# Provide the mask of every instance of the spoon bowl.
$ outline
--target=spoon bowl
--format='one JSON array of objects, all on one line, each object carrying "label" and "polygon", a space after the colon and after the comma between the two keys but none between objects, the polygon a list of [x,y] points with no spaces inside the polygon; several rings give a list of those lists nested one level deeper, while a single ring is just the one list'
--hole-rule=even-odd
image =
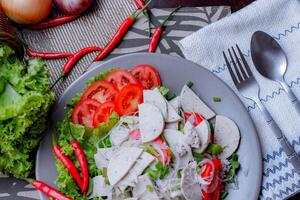
[{"label": "spoon bowl", "polygon": [[294,105],[294,107],[300,116],[300,103],[288,85],[285,81],[284,77],[287,70],[288,62],[287,56],[284,51],[276,40],[272,37],[266,33],[262,31],[257,31],[252,35],[251,42],[251,54],[253,62],[258,72],[263,76],[271,80],[279,82],[283,88],[286,92],[289,98]]},{"label": "spoon bowl", "polygon": [[287,59],[286,55],[281,47],[278,42],[271,37],[271,36],[266,33],[261,31],[258,31],[253,34],[251,41],[251,51],[252,59],[254,63],[256,68],[260,74],[269,79],[280,82],[284,81],[284,76],[286,72],[287,68]]}]

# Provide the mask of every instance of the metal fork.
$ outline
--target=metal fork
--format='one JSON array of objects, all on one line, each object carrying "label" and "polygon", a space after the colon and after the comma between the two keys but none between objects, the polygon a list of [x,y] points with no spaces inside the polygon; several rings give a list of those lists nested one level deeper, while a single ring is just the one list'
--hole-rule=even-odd
[{"label": "metal fork", "polygon": [[252,73],[248,64],[238,45],[236,47],[238,54],[234,48],[228,49],[228,52],[232,65],[230,63],[227,57],[225,52],[223,50],[223,55],[229,71],[233,81],[236,87],[242,96],[255,102],[259,109],[262,113],[266,121],[269,126],[273,131],[276,137],[284,151],[287,155],[289,160],[295,169],[300,176],[300,160],[297,154],[282,132],[265,107],[261,102],[259,96],[260,88],[255,78]]}]

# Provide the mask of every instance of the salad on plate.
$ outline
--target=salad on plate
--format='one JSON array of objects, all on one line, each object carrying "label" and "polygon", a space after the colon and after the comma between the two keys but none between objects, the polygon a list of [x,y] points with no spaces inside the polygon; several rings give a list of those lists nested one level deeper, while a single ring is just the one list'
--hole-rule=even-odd
[{"label": "salad on plate", "polygon": [[[64,120],[58,124],[58,144],[61,148],[62,152],[72,160],[77,168],[82,167],[77,155],[70,145],[70,141],[75,140],[81,145],[85,156],[89,174],[81,172],[81,176],[88,176],[88,188],[83,193],[80,181],[76,181],[60,160],[56,160],[58,175],[56,182],[61,192],[74,199],[93,199],[97,200],[108,199],[149,200],[170,199],[203,200],[217,200],[226,198],[228,185],[238,186],[236,174],[240,166],[236,152],[240,141],[240,135],[238,127],[235,122],[225,116],[218,115],[202,101],[198,95],[194,92],[190,81],[182,87],[181,93],[176,95],[163,86],[159,73],[154,67],[148,64],[141,64],[128,71],[123,69],[113,68],[96,76],[89,81],[84,91],[73,98],[67,106],[67,110]],[[217,97],[211,100],[217,103],[222,100]]]}]

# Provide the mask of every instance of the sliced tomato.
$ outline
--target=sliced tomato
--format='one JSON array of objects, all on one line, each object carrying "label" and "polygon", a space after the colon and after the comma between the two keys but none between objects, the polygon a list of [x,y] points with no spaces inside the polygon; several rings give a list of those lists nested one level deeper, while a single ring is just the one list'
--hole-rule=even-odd
[{"label": "sliced tomato", "polygon": [[157,70],[152,66],[148,64],[142,64],[135,67],[131,70],[131,73],[142,85],[144,87],[147,89],[150,89],[154,87],[162,85],[161,84],[161,79],[159,74]]},{"label": "sliced tomato", "polygon": [[[216,192],[217,193],[220,189],[220,182],[218,177],[219,171],[220,171],[222,167],[221,160],[219,159],[212,159],[213,167],[211,163],[207,163],[204,165],[204,169],[201,173],[201,175],[205,180],[205,177],[209,177],[211,175],[213,168],[215,169],[214,171],[213,178],[210,184],[203,189],[202,192],[203,196],[201,197],[206,200],[210,200],[214,199],[215,200],[212,195],[212,193]],[[207,192],[208,191],[210,192]]]},{"label": "sliced tomato", "polygon": [[97,109],[101,104],[99,101],[92,99],[86,99],[80,101],[73,110],[72,113],[72,122],[75,124],[79,124],[84,125],[88,127],[93,128],[93,118],[95,113]]},{"label": "sliced tomato", "polygon": [[105,122],[106,122],[111,115],[115,110],[115,106],[114,102],[110,101],[109,101],[100,105],[96,111],[93,118],[93,127],[96,128],[98,127],[100,123]]},{"label": "sliced tomato", "polygon": [[126,86],[120,91],[119,92],[116,97],[116,110],[119,114],[120,116],[125,115],[133,115],[138,109],[138,105],[142,103],[143,101],[143,88],[141,85],[137,84],[129,84]]},{"label": "sliced tomato", "polygon": [[114,101],[115,99],[115,97],[118,91],[113,85],[113,84],[107,81],[106,81],[100,80],[102,81],[98,81],[89,86],[84,92],[82,96],[82,100],[89,99],[94,99],[100,102],[100,103],[104,103],[107,101]]},{"label": "sliced tomato", "polygon": [[139,84],[138,80],[130,73],[128,71],[121,69],[113,71],[106,77],[106,79],[107,81],[111,83],[119,90],[120,90],[124,87],[129,84]]},{"label": "sliced tomato", "polygon": [[198,113],[194,112],[185,112],[184,115],[185,120],[186,120],[190,119],[190,117],[194,117],[192,118],[191,119],[191,123],[192,122],[194,127],[198,126],[205,118]]}]

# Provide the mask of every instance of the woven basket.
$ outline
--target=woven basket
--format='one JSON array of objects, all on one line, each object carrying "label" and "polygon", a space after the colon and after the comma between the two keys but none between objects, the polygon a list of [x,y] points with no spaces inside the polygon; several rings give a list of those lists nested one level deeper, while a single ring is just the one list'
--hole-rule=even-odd
[{"label": "woven basket", "polygon": [[13,30],[9,24],[8,19],[2,11],[0,7],[0,44],[5,44],[9,46],[13,49],[14,49],[18,58],[22,59],[24,56],[24,46],[21,40],[20,40],[10,32]]}]

